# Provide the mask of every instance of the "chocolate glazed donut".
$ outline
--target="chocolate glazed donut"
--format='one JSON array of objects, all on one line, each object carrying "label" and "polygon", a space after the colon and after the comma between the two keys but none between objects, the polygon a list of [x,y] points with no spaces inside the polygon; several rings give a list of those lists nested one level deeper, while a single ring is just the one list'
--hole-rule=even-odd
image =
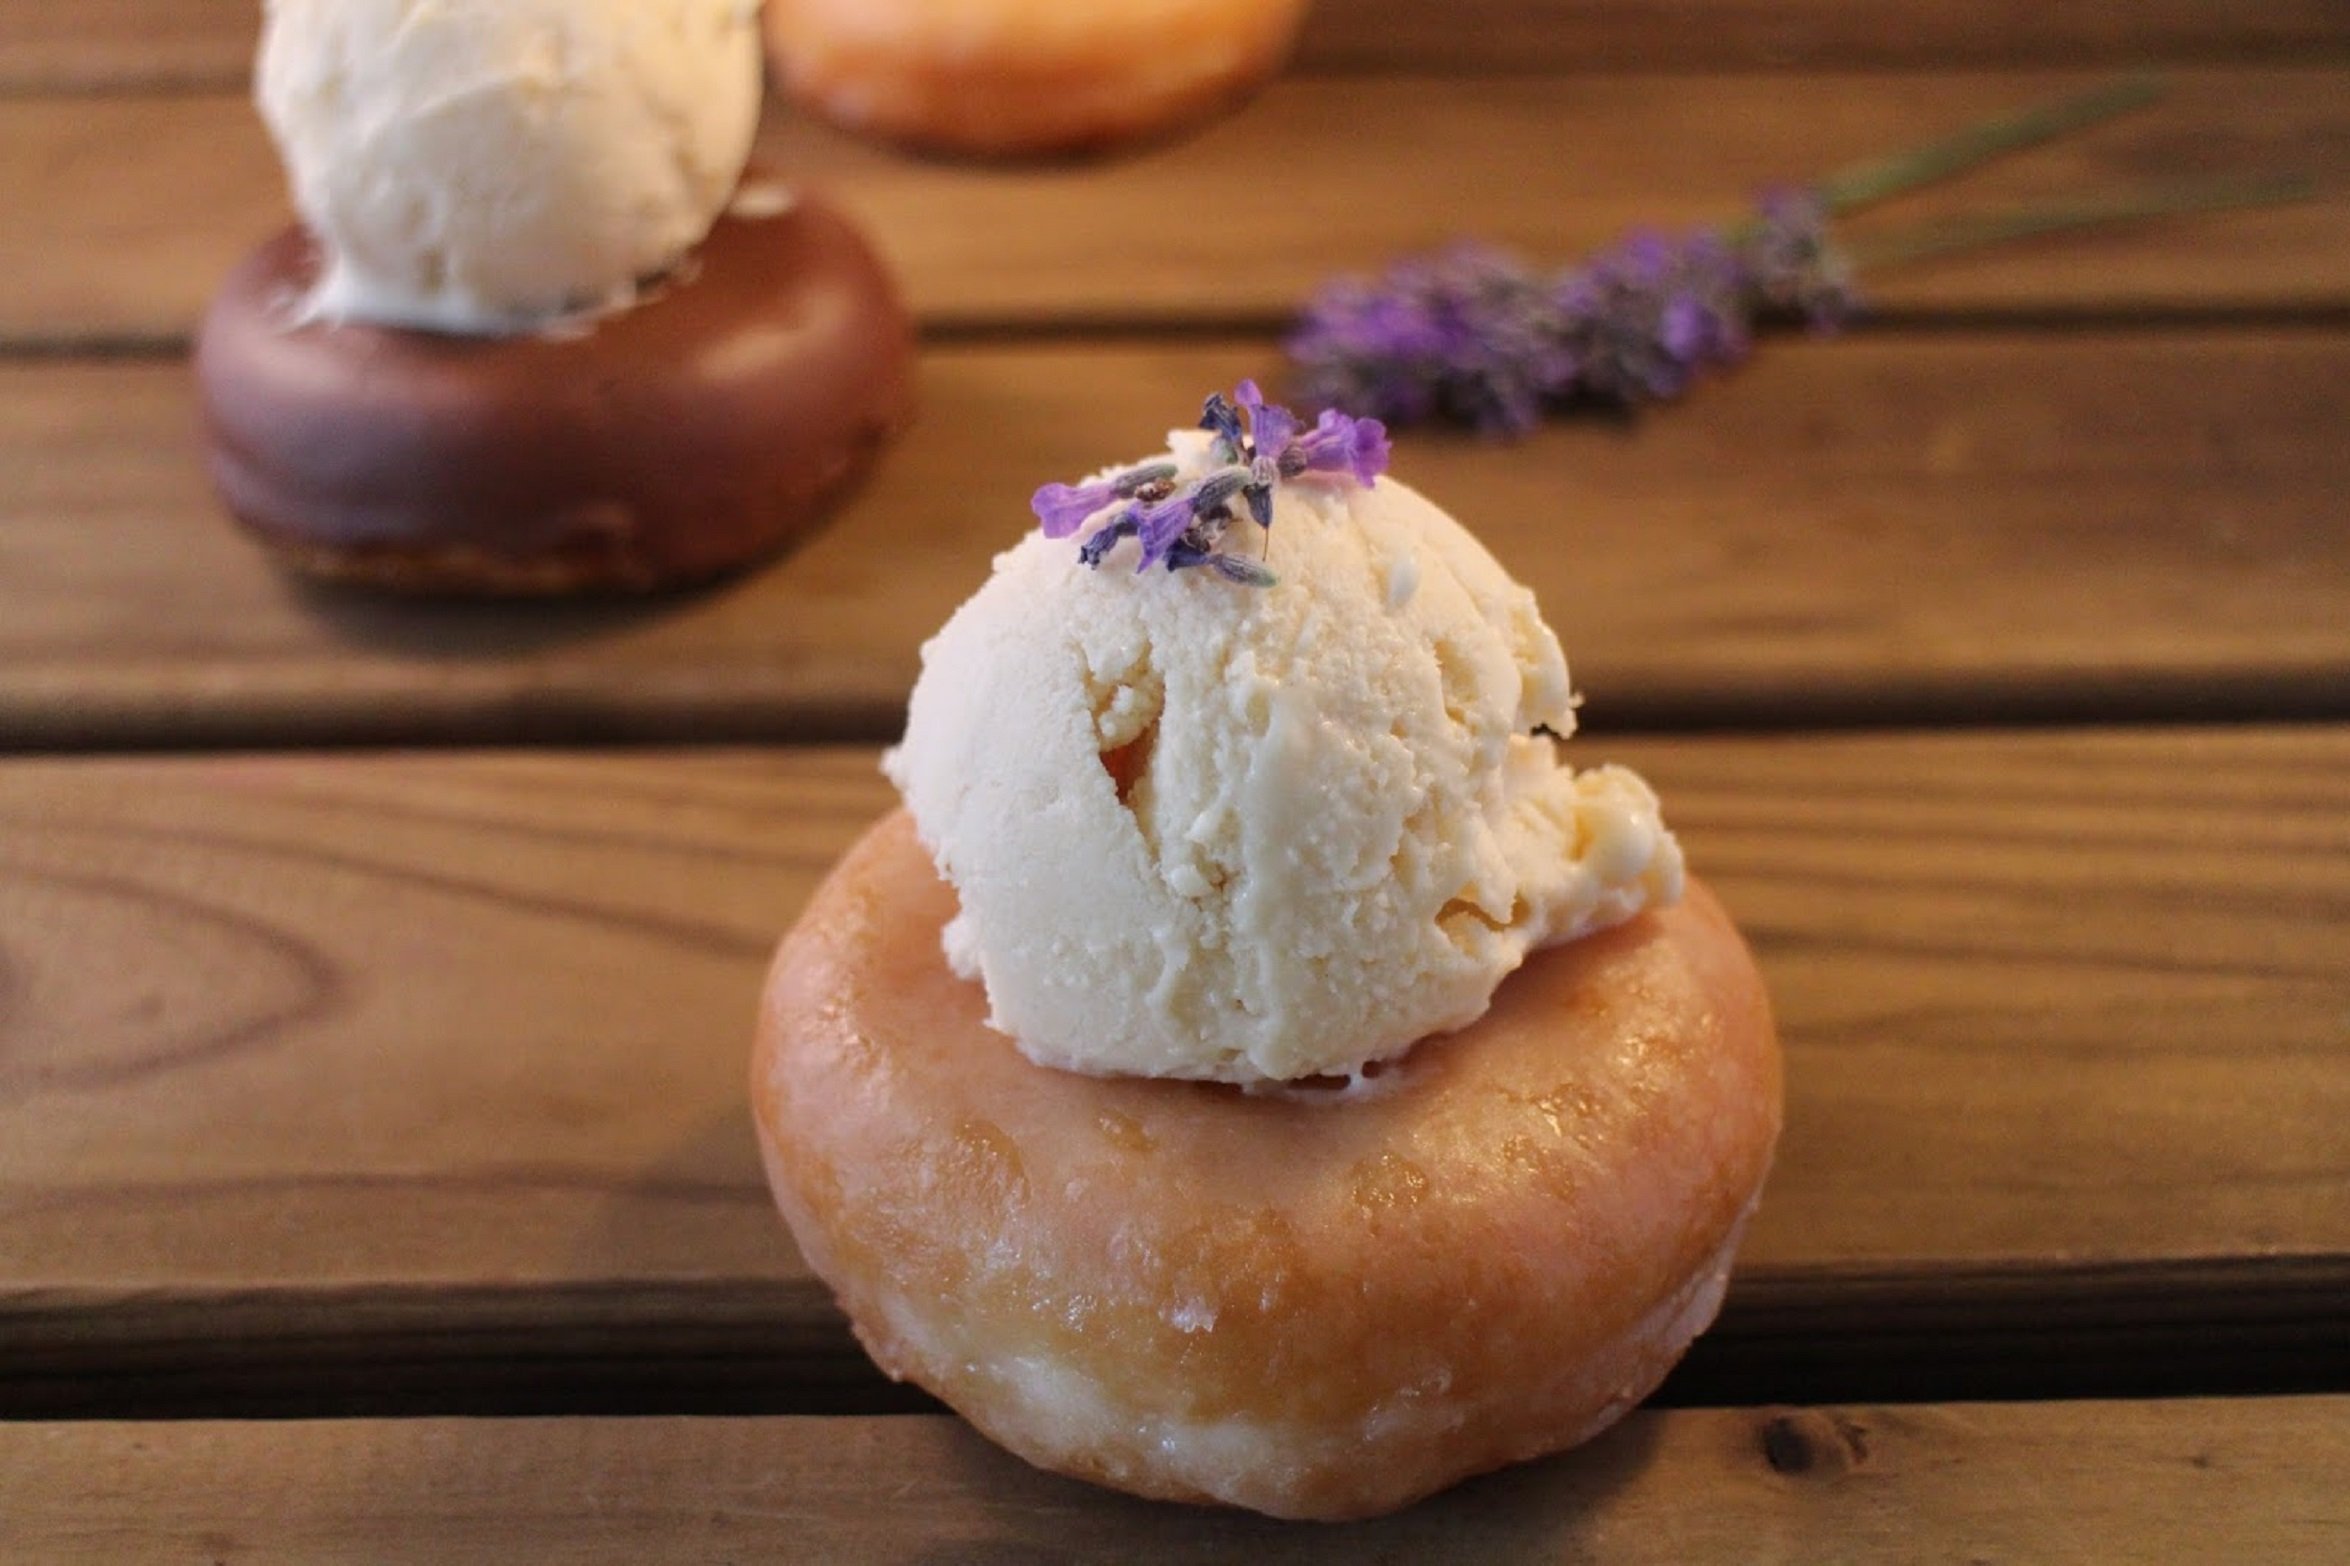
[{"label": "chocolate glazed donut", "polygon": [[803,196],[778,214],[725,214],[679,276],[633,308],[579,327],[507,337],[463,337],[360,324],[300,323],[293,316],[321,264],[316,241],[297,227],[264,244],[230,276],[205,319],[195,353],[213,479],[229,510],[290,566],[316,576],[426,593],[525,594],[654,589],[709,578],[769,554],[807,531],[910,415],[914,333],[886,272],[843,216]]}]

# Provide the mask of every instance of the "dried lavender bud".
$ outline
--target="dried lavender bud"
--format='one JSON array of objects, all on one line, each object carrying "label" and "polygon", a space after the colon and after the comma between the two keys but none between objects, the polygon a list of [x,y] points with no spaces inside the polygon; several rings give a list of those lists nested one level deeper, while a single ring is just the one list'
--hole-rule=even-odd
[{"label": "dried lavender bud", "polygon": [[1079,560],[1095,569],[1123,538],[1136,538],[1141,546],[1138,570],[1207,567],[1238,585],[1271,586],[1276,579],[1261,563],[1224,551],[1222,544],[1240,499],[1259,526],[1271,526],[1273,490],[1282,482],[1312,473],[1372,484],[1387,466],[1391,449],[1381,423],[1326,410],[1309,432],[1289,409],[1266,403],[1254,381],[1243,381],[1229,400],[1218,393],[1207,398],[1199,424],[1211,433],[1214,466],[1185,484],[1175,484],[1176,464],[1163,461],[1142,464],[1105,479],[1079,485],[1047,484],[1036,491],[1031,505],[1047,538],[1067,537],[1123,499],[1127,503],[1080,544]]},{"label": "dried lavender bud", "polygon": [[1215,439],[1213,454],[1219,465],[1242,460],[1246,438],[1239,409],[1220,393],[1213,393],[1206,399],[1198,427],[1210,431]]},{"label": "dried lavender bud", "polygon": [[1106,554],[1121,540],[1135,535],[1139,525],[1139,508],[1131,508],[1090,536],[1080,545],[1079,554],[1081,562],[1090,568],[1097,568]]},{"label": "dried lavender bud", "polygon": [[1741,251],[1751,293],[1762,307],[1800,317],[1817,330],[1833,330],[1858,311],[1858,295],[1850,259],[1828,239],[1828,208],[1816,192],[1799,187],[1767,191],[1757,203],[1757,219],[1747,232]]},{"label": "dried lavender bud", "polygon": [[1262,588],[1276,585],[1278,578],[1259,562],[1247,557],[1223,553],[1218,553],[1208,557],[1203,563],[1227,579],[1239,585]]}]

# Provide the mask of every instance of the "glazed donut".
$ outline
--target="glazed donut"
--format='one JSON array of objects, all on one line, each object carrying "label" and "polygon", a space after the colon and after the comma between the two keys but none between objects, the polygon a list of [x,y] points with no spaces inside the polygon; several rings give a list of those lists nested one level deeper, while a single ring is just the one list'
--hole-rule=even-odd
[{"label": "glazed donut", "polygon": [[1694,882],[1682,903],[1529,959],[1470,1028],[1423,1043],[1354,1089],[1259,1092],[1200,1082],[1085,1076],[1034,1065],[984,1022],[984,994],[948,970],[939,936],[956,905],[901,810],[870,831],[823,884],[780,949],[764,996],[752,1084],[760,1141],[778,1201],[811,1267],[835,1290],[859,1337],[886,1373],[920,1383],[1031,1463],[1150,1497],[1231,1503],[1286,1518],[1348,1519],[1391,1510],[1469,1475],[1567,1447],[1604,1428],[1649,1393],[1716,1312],[1735,1245],[1761,1186],[1781,1117],[1779,1056],[1760,976],[1716,900]]},{"label": "glazed donut", "polygon": [[631,308],[578,328],[490,338],[286,317],[316,279],[320,250],[306,231],[292,228],[260,248],[229,277],[206,317],[195,354],[212,478],[228,509],[284,563],[307,575],[416,592],[521,595],[662,588],[707,579],[776,551],[813,527],[911,413],[914,333],[887,274],[849,221],[815,199],[772,195],[722,216],[680,276]]},{"label": "glazed donut", "polygon": [[1091,4],[1037,5],[1031,0],[768,0],[765,11],[770,58],[794,96],[843,127],[937,150],[986,155],[1076,152],[1161,132],[1231,103],[1275,73],[1287,57],[1307,7],[1306,0],[1104,0]]}]

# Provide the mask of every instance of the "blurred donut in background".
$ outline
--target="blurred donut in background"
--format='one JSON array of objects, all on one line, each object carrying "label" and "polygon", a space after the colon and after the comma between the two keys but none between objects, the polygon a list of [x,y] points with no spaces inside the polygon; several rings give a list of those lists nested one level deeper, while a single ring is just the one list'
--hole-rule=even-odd
[{"label": "blurred donut in background", "polygon": [[1290,53],[1307,7],[1306,0],[1110,0],[1080,5],[1027,0],[768,0],[765,13],[769,52],[779,78],[795,98],[843,128],[934,151],[985,156],[1027,156],[1095,151],[1164,133],[1230,108],[1278,71]]}]

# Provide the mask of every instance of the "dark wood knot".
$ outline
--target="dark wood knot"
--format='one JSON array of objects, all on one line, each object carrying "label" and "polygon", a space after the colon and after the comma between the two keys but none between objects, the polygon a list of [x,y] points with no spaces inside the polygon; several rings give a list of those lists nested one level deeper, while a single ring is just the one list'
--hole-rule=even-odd
[{"label": "dark wood knot", "polygon": [[1869,1435],[1865,1426],[1851,1416],[1815,1409],[1785,1411],[1766,1418],[1760,1429],[1760,1446],[1766,1462],[1777,1473],[1803,1476],[1818,1471],[1843,1474],[1865,1466],[1869,1456]]}]

